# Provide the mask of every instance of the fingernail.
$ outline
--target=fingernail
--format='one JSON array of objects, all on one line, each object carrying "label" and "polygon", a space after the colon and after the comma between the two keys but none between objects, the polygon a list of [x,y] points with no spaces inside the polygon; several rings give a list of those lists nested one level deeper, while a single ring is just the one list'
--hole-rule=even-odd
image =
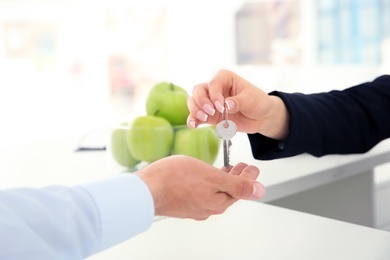
[{"label": "fingernail", "polygon": [[203,106],[203,110],[208,114],[213,116],[215,112],[215,110],[210,104],[206,104]]},{"label": "fingernail", "polygon": [[226,100],[225,102],[228,110],[231,110],[235,108],[235,103],[231,100]]},{"label": "fingernail", "polygon": [[216,109],[220,112],[223,113],[225,108],[220,101],[216,101],[215,104]]},{"label": "fingernail", "polygon": [[196,126],[195,121],[190,121],[189,123],[189,127],[192,128],[196,128]]},{"label": "fingernail", "polygon": [[200,120],[205,122],[207,120],[208,116],[207,114],[200,110],[200,111],[197,112],[197,116]]},{"label": "fingernail", "polygon": [[263,185],[257,182],[255,184],[254,182],[253,189],[253,194],[252,192],[253,197],[258,198],[260,198],[264,196],[265,189]]}]

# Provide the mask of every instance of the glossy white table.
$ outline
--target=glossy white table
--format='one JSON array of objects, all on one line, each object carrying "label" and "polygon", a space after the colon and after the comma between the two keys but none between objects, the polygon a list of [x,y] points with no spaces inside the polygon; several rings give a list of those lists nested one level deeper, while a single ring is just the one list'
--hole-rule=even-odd
[{"label": "glossy white table", "polygon": [[204,260],[208,259],[225,260],[235,260],[239,259],[252,260],[264,259],[271,260],[300,260],[304,259],[329,260],[344,260],[348,259],[359,260],[369,260],[390,259],[390,233],[365,227],[285,209],[261,203],[242,201],[235,204],[222,215],[210,217],[207,221],[196,222],[192,220],[167,218],[154,223],[149,230],[132,239],[106,251],[89,258],[91,260],[118,259],[126,259],[149,260],[156,259],[185,260]]}]

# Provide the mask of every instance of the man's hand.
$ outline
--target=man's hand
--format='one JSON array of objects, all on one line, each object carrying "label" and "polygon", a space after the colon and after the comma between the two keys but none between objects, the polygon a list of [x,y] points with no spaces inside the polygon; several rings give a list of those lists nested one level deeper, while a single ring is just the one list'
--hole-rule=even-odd
[{"label": "man's hand", "polygon": [[257,200],[264,196],[265,192],[264,186],[255,180],[259,174],[259,169],[254,166],[249,166],[244,163],[240,163],[226,170],[218,169],[200,160],[186,156],[178,155],[164,158],[149,165],[137,173],[145,182],[148,186],[152,194],[155,205],[155,215],[202,220],[206,219],[211,215],[223,213],[227,208],[239,199],[246,199]]}]

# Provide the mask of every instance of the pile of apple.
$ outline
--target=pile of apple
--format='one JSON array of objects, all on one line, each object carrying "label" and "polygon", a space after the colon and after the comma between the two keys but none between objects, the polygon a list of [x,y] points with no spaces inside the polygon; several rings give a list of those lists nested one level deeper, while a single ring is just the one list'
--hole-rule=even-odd
[{"label": "pile of apple", "polygon": [[213,164],[218,153],[220,140],[215,131],[215,127],[210,125],[193,129],[187,127],[186,123],[189,112],[187,105],[187,101],[189,94],[182,88],[169,82],[160,82],[153,86],[148,95],[146,101],[146,115],[140,116],[135,118],[130,122],[124,122],[114,129],[111,133],[111,145],[110,149],[113,157],[118,164],[127,167],[134,167],[141,162],[145,162],[150,163],[165,157],[178,154],[190,156],[197,158],[209,164]]}]

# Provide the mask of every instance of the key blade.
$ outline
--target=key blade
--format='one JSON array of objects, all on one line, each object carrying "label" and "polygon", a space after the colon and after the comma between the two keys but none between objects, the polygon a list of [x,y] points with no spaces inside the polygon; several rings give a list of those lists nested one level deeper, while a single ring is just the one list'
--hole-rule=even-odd
[{"label": "key blade", "polygon": [[230,165],[229,160],[229,144],[227,140],[223,140],[223,145],[224,161],[224,166],[226,169],[229,168]]},{"label": "key blade", "polygon": [[225,168],[231,167],[230,166],[230,148],[232,145],[232,144],[231,140],[226,141],[227,143],[227,156],[226,163],[227,167],[225,165]]}]

